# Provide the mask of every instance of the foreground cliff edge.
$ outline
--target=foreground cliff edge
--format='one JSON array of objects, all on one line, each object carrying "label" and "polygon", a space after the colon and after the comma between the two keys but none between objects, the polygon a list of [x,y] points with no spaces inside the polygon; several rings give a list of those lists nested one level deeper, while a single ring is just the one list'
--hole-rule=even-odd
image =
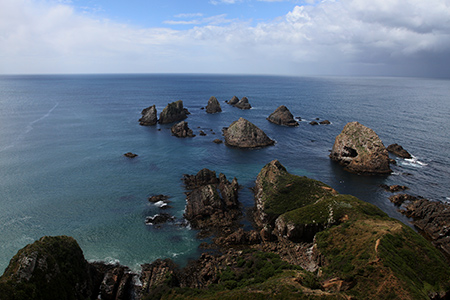
[{"label": "foreground cliff edge", "polygon": [[[96,299],[100,295],[101,299],[306,299],[444,299],[450,295],[450,269],[443,255],[426,240],[401,222],[390,218],[378,208],[349,195],[342,195],[322,182],[290,174],[280,162],[275,160],[263,167],[255,183],[255,208],[253,213],[256,229],[251,231],[237,230],[222,230],[223,235],[216,237],[211,244],[203,246],[216,250],[203,253],[200,258],[181,269],[168,259],[143,265],[141,274],[132,274],[126,267],[99,263],[87,263],[76,241],[69,237],[45,237],[19,251],[14,257],[0,280],[0,299]],[[215,182],[216,175],[211,171],[203,170],[192,179],[209,178]]]}]

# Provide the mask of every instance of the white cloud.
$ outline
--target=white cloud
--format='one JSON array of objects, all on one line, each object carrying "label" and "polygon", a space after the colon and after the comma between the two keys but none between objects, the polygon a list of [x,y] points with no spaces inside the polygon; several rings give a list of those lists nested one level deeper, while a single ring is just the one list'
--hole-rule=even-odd
[{"label": "white cloud", "polygon": [[200,14],[180,14],[166,24],[188,24],[196,26],[186,30],[175,30],[167,28],[139,28],[106,20],[100,20],[77,13],[70,4],[25,0],[2,0],[0,7],[0,73],[131,72],[186,72],[308,74],[375,74],[398,75],[450,75],[448,68],[450,53],[450,0],[385,0],[343,0],[337,1],[325,0],[315,5],[297,6],[285,15],[271,22],[253,25],[249,22],[228,19],[226,15],[207,17]]}]

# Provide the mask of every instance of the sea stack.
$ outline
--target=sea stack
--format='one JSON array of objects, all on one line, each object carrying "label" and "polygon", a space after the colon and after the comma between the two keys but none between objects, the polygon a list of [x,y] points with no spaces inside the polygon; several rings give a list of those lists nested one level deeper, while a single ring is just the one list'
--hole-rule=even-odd
[{"label": "sea stack", "polygon": [[299,125],[297,121],[295,121],[293,116],[287,107],[283,105],[280,105],[267,119],[267,120],[273,123],[278,125],[291,126],[291,127]]},{"label": "sea stack", "polygon": [[252,148],[263,147],[273,145],[276,141],[271,140],[264,132],[255,125],[247,120],[241,117],[236,121],[231,124],[228,128],[224,128],[223,132],[224,132],[225,141],[226,145],[235,147],[244,148]]},{"label": "sea stack", "polygon": [[193,131],[188,127],[188,123],[184,121],[182,121],[172,126],[171,131],[174,136],[182,138],[189,137],[194,137]]},{"label": "sea stack", "polygon": [[233,96],[233,97],[229,102],[228,100],[228,104],[232,105],[233,106],[239,102],[239,100],[237,96]]},{"label": "sea stack", "polygon": [[163,110],[160,115],[159,123],[164,124],[171,123],[183,120],[188,117],[187,116],[188,112],[183,106],[183,104],[182,100],[179,100],[168,104]]},{"label": "sea stack", "polygon": [[239,102],[234,105],[236,107],[242,109],[250,109],[251,107],[250,103],[249,102],[247,97],[243,97]]},{"label": "sea stack", "polygon": [[221,106],[216,97],[212,96],[209,100],[207,105],[206,108],[206,112],[212,114],[220,112],[222,112]]},{"label": "sea stack", "polygon": [[142,110],[141,115],[142,113],[142,117],[139,119],[140,125],[147,126],[157,125],[157,111],[155,105],[153,105]]},{"label": "sea stack", "polygon": [[390,159],[387,151],[381,140],[373,130],[357,122],[351,122],[346,124],[343,130],[336,138],[330,156],[331,159],[344,166],[346,171],[363,174],[390,174],[392,171],[389,166]]}]

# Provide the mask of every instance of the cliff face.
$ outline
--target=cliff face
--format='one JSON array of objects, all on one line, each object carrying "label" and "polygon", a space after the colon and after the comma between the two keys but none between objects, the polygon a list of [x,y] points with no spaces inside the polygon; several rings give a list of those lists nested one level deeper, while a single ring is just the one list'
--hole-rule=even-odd
[{"label": "cliff face", "polygon": [[223,130],[225,139],[225,143],[230,146],[242,148],[253,148],[262,147],[272,145],[276,143],[268,137],[264,132],[255,125],[247,120],[243,118],[239,118],[239,120],[234,122],[227,128]]},{"label": "cliff face", "polygon": [[373,130],[357,122],[352,122],[345,125],[344,129],[342,131],[336,138],[330,156],[331,159],[344,166],[347,171],[364,174],[388,174],[392,172],[389,165],[390,162],[388,153],[380,138],[378,136]]},{"label": "cliff face", "polygon": [[60,237],[44,237],[20,250],[12,259],[4,274],[0,278],[0,282],[5,289],[11,288],[11,293],[3,293],[4,296],[9,294],[12,297],[7,299],[12,299],[16,296],[23,294],[30,299],[82,299],[91,298],[94,292],[93,283],[91,278],[92,270],[84,257],[81,249],[73,238],[64,236]]}]

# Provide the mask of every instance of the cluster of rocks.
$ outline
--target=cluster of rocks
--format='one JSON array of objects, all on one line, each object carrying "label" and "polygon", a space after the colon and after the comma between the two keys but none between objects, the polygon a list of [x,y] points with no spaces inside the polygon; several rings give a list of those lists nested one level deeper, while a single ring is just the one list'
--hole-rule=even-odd
[{"label": "cluster of rocks", "polygon": [[184,121],[182,121],[172,126],[171,131],[172,135],[173,135],[180,138],[190,137],[194,137],[195,136],[192,130],[188,127],[188,123]]},{"label": "cluster of rocks", "polygon": [[186,119],[189,113],[189,112],[183,105],[183,100],[178,100],[167,105],[160,114],[159,121],[157,118],[157,113],[156,106],[154,105],[144,109],[141,111],[142,117],[139,119],[140,125],[147,126],[151,126],[155,125],[159,122],[161,124],[166,124],[180,121]]},{"label": "cluster of rocks", "polygon": [[329,125],[332,123],[328,120],[318,121],[321,119],[317,118],[316,119],[316,120],[310,122],[309,124],[314,126],[315,125]]},{"label": "cluster of rocks", "polygon": [[243,97],[239,100],[236,96],[233,96],[232,100],[226,101],[229,105],[236,107],[240,109],[251,109],[251,106],[247,97]]}]

